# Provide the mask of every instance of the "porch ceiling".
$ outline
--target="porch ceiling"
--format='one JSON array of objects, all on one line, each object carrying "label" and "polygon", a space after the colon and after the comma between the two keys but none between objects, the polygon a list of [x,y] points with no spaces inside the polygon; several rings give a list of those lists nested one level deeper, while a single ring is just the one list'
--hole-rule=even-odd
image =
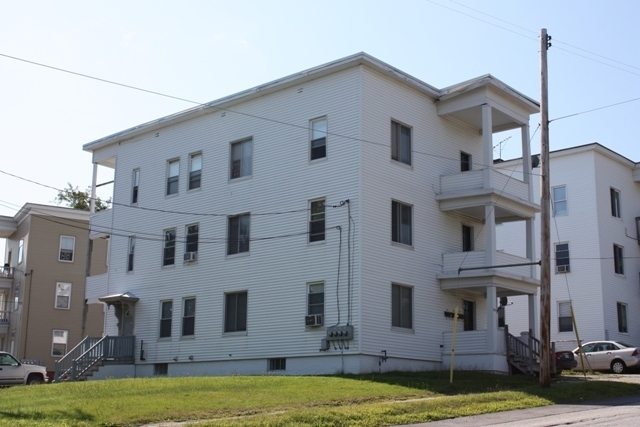
[{"label": "porch ceiling", "polygon": [[514,198],[505,193],[499,194],[493,189],[481,189],[479,190],[472,190],[462,193],[450,194],[443,194],[436,196],[436,200],[439,200],[440,211],[457,211],[464,214],[483,221],[485,220],[485,206],[490,205],[494,206],[496,223],[501,223],[513,221],[520,221],[527,219],[534,218],[536,213],[539,212],[539,206],[533,203],[518,198]]},{"label": "porch ceiling", "polygon": [[480,270],[478,271],[471,271],[461,272],[460,275],[454,274],[438,274],[436,278],[440,281],[441,289],[445,291],[465,290],[485,295],[487,286],[496,286],[497,297],[523,295],[534,295],[540,284],[539,280],[528,277],[514,275],[495,270]]}]

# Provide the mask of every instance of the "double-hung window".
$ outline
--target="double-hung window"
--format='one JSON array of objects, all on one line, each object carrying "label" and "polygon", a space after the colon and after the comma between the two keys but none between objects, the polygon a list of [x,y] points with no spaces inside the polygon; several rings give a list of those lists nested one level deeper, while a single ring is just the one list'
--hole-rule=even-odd
[{"label": "double-hung window", "polygon": [[132,190],[131,203],[133,204],[137,204],[138,202],[138,194],[139,186],[140,174],[140,170],[136,168],[133,172],[132,183]]},{"label": "double-hung window", "polygon": [[307,309],[307,314],[309,315],[324,314],[324,282],[314,282],[308,284],[308,296],[307,300],[308,304]]},{"label": "double-hung window", "polygon": [[168,161],[167,172],[167,178],[166,195],[178,194],[179,182],[179,174],[180,166],[179,159],[177,159]]},{"label": "double-hung window", "polygon": [[618,330],[621,333],[628,333],[627,314],[627,304],[622,303],[618,302],[617,305]]},{"label": "double-hung window", "polygon": [[553,216],[563,215],[567,215],[567,201],[566,186],[559,186],[552,189],[552,193],[553,201],[552,199],[553,209]]},{"label": "double-hung window", "polygon": [[128,244],[127,265],[127,272],[129,272],[133,271],[134,265],[134,257],[135,249],[136,237],[134,236],[130,236],[128,240]]},{"label": "double-hung window", "polygon": [[568,243],[556,243],[555,246],[556,273],[566,273],[570,272],[570,264],[569,247]]},{"label": "double-hung window", "polygon": [[322,118],[316,119],[311,121],[311,130],[310,153],[310,160],[314,160],[326,157],[326,150],[327,128],[327,121],[326,116]]},{"label": "double-hung window", "polygon": [[394,121],[391,122],[391,144],[392,152],[391,156],[393,160],[410,165],[412,164],[411,155],[412,157],[411,128]]},{"label": "double-hung window", "polygon": [[184,261],[195,261],[197,258],[198,247],[199,233],[199,225],[197,224],[186,225],[186,240]]},{"label": "double-hung window", "polygon": [[461,162],[461,172],[468,171],[472,170],[472,155],[464,152],[461,152],[460,158]]},{"label": "double-hung window", "polygon": [[176,233],[176,228],[172,229],[164,230],[163,255],[163,266],[174,265],[175,263],[175,255]]},{"label": "double-hung window", "polygon": [[20,301],[20,294],[21,284],[19,283],[17,283],[14,289],[14,311],[16,311],[19,309]]},{"label": "double-hung window", "polygon": [[159,338],[170,338],[172,331],[172,301],[162,301],[160,309],[160,325]]},{"label": "double-hung window", "polygon": [[558,332],[573,332],[573,324],[571,314],[571,302],[558,302]]},{"label": "double-hung window", "polygon": [[227,255],[231,255],[249,251],[250,235],[250,214],[239,215],[228,217],[227,253]]},{"label": "double-hung window", "polygon": [[70,303],[72,284],[70,283],[65,283],[58,282],[56,285],[56,290],[55,309],[70,309]]},{"label": "double-hung window", "polygon": [[395,242],[411,246],[412,244],[412,206],[396,201],[392,201],[392,241]]},{"label": "double-hung window", "polygon": [[247,305],[248,295],[246,291],[245,292],[229,293],[225,294],[225,323],[224,332],[226,333],[247,331]]},{"label": "double-hung window", "polygon": [[52,346],[52,350],[51,355],[54,357],[59,357],[63,356],[67,353],[68,335],[68,330],[53,330]]},{"label": "double-hung window", "polygon": [[24,255],[24,239],[20,239],[19,241],[18,258],[18,265],[22,263]]},{"label": "double-hung window", "polygon": [[230,179],[234,179],[253,175],[252,174],[252,139],[242,140],[231,144]]},{"label": "double-hung window", "polygon": [[183,305],[182,328],[182,337],[195,335],[195,326],[196,304],[196,298],[187,298],[183,300],[184,304]]},{"label": "double-hung window", "polygon": [[614,256],[614,270],[616,274],[624,275],[624,250],[622,246],[614,244],[613,246]]},{"label": "double-hung window", "polygon": [[190,156],[190,164],[188,189],[191,190],[195,189],[200,188],[201,184],[202,164],[202,153],[197,153]]},{"label": "double-hung window", "polygon": [[474,251],[474,238],[473,227],[462,225],[462,251],[465,252]]},{"label": "double-hung window", "polygon": [[315,200],[310,202],[310,210],[309,233],[309,242],[324,241],[325,239],[325,199]]},{"label": "double-hung window", "polygon": [[621,218],[620,194],[620,192],[614,188],[610,188],[611,211],[611,215],[614,217]]},{"label": "double-hung window", "polygon": [[412,287],[393,284],[392,287],[392,327],[412,329],[412,308],[413,304],[412,297]]},{"label": "double-hung window", "polygon": [[68,262],[73,262],[74,257],[75,237],[61,236],[60,238],[59,261]]}]

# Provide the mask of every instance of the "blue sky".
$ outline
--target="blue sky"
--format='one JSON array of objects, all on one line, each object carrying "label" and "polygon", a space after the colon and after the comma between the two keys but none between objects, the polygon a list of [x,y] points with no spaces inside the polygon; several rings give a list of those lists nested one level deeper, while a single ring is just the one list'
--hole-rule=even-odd
[{"label": "blue sky", "polygon": [[[28,1],[0,0],[0,55],[8,55],[199,102],[207,102],[312,67],[362,51],[439,88],[489,73],[534,99],[540,99],[539,31],[545,27],[553,38],[549,56],[549,102],[551,119],[640,98],[640,60],[638,56],[640,1],[553,0],[523,1],[507,0],[285,1],[120,1]],[[0,56],[0,170],[57,188],[65,187],[68,181],[85,189],[91,182],[91,156],[81,150],[83,144],[119,131],[193,106],[187,103],[100,82]],[[636,128],[640,113],[640,99],[550,123],[550,145],[553,150],[597,141],[634,161],[640,161]],[[12,215],[25,203],[51,203],[57,191],[1,174],[0,215]],[[517,139],[503,143],[501,158],[513,158],[520,152]],[[532,141],[532,152],[539,152],[539,132]],[[531,121],[532,135],[540,118],[536,114]]]}]

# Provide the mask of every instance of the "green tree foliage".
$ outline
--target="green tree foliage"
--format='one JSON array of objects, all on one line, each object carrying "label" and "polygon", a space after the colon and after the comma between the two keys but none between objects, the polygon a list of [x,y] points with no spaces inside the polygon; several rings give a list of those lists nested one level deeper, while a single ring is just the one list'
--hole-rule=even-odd
[{"label": "green tree foliage", "polygon": [[[73,187],[71,183],[68,183],[68,187],[59,191],[54,201],[59,205],[64,202],[69,207],[75,209],[89,211],[91,199],[90,192],[91,194],[90,188],[84,191],[79,190],[77,186]],[[111,198],[105,201],[101,200],[98,196],[95,201],[95,208],[96,212],[104,210],[110,207],[111,203]]]}]

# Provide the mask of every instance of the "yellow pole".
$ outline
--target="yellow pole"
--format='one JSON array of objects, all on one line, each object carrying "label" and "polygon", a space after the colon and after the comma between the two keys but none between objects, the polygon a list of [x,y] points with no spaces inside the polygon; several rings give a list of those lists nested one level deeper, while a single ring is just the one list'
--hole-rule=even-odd
[{"label": "yellow pole", "polygon": [[577,323],[574,314],[573,308],[571,302],[570,307],[572,320],[576,337],[578,344],[580,360],[580,365],[581,365],[584,377],[586,378],[586,371],[584,362],[583,358],[584,352],[583,354],[582,346],[577,327]]},{"label": "yellow pole", "polygon": [[457,324],[459,309],[457,305],[454,311],[453,330],[451,347],[450,370],[450,384],[453,384],[453,376],[454,366],[455,352],[456,336]]}]

